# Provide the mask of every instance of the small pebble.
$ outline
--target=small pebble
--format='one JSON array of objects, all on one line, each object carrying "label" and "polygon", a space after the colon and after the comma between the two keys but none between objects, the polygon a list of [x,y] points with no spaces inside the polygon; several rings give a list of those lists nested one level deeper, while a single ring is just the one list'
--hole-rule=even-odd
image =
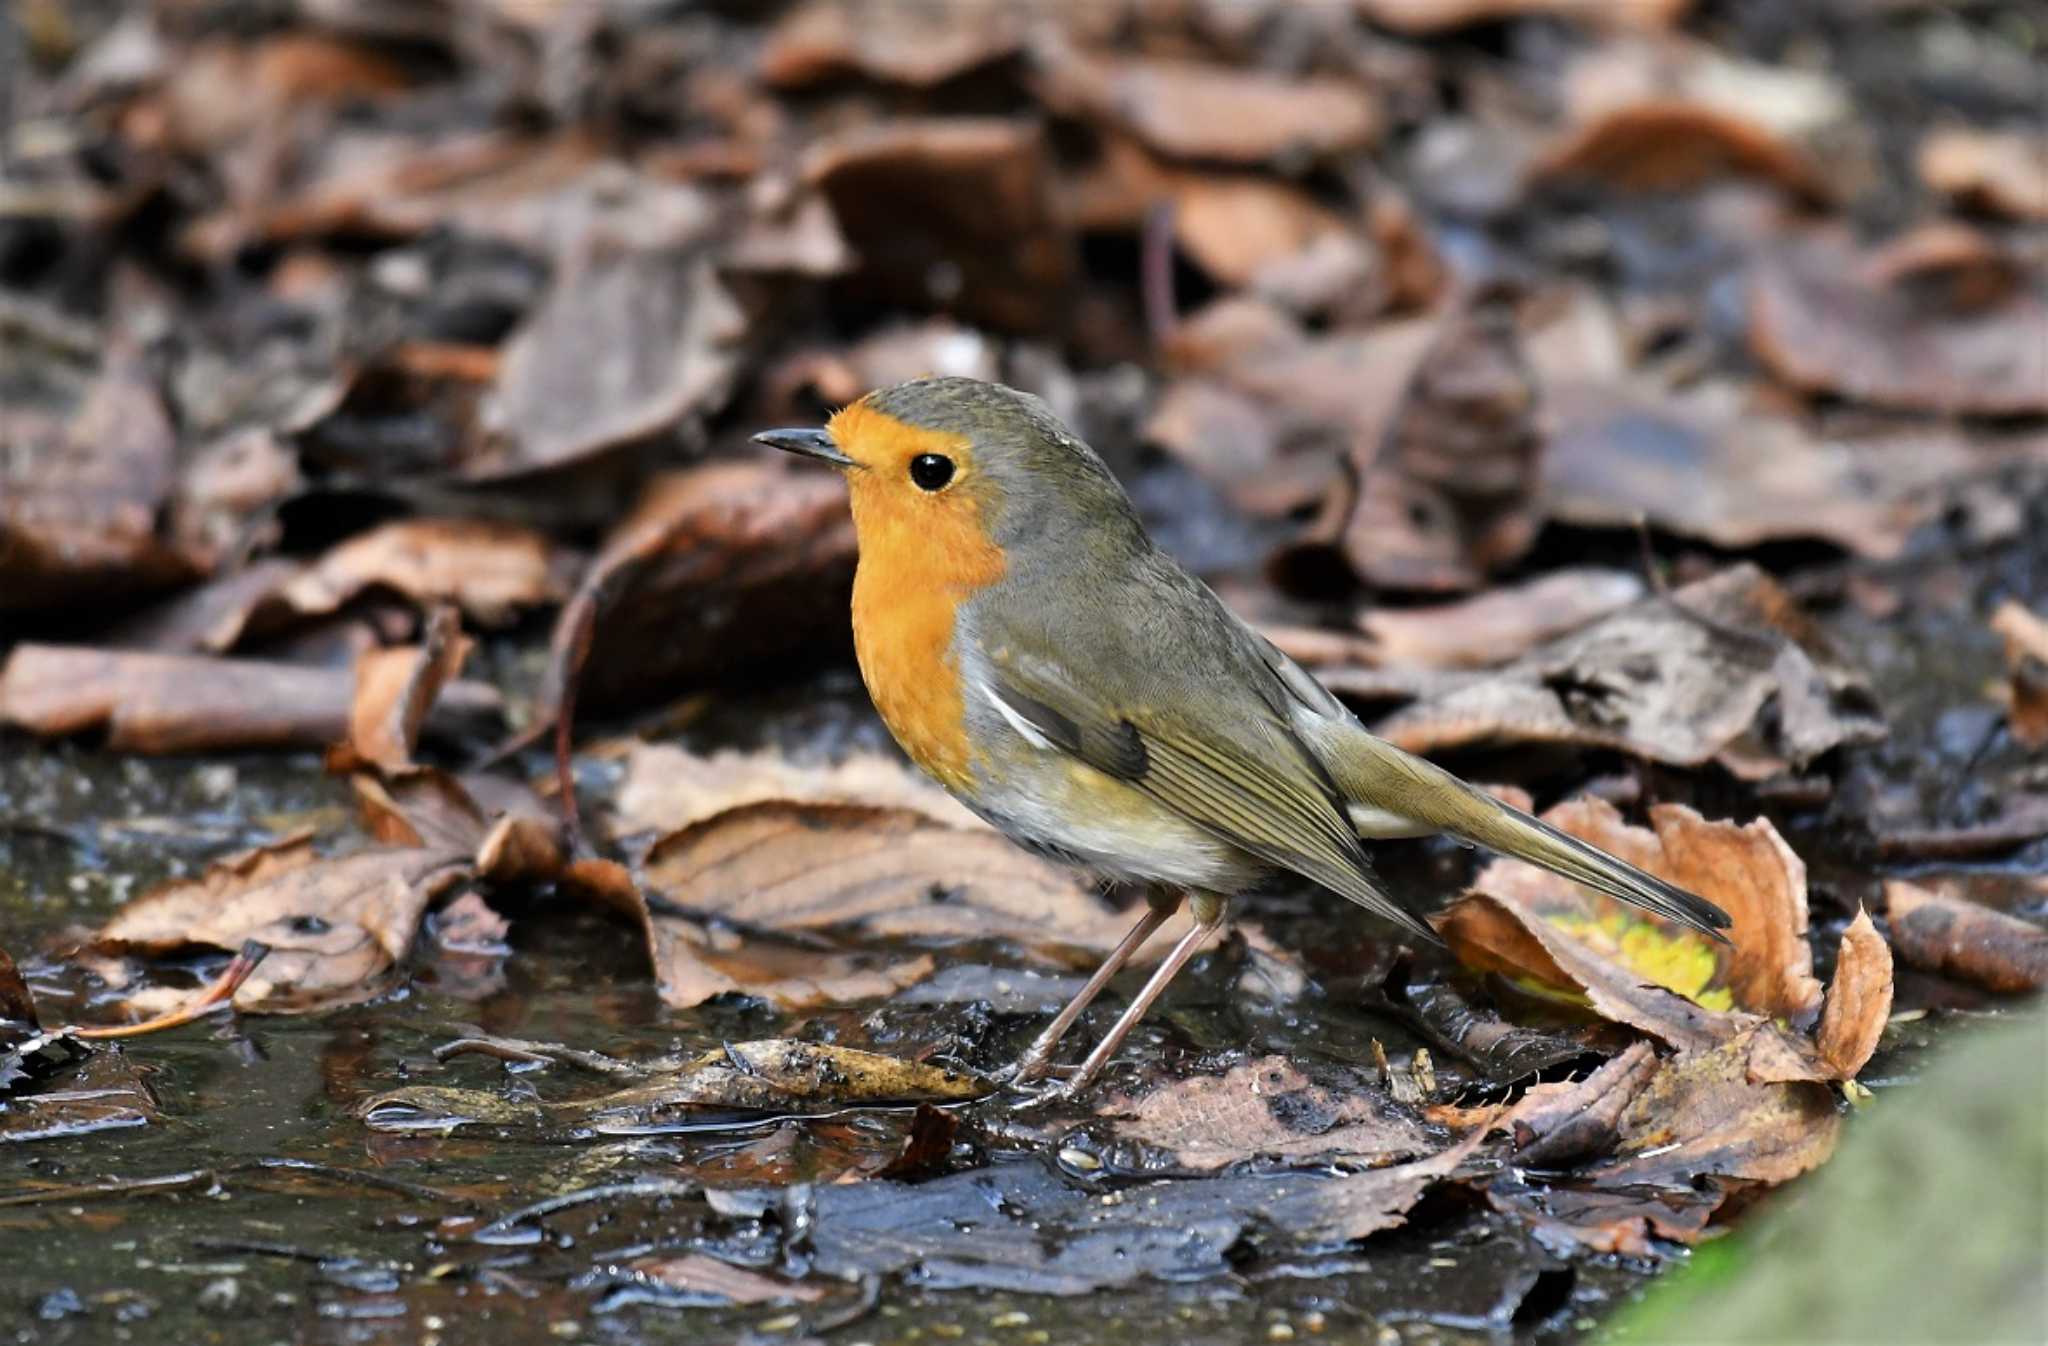
[{"label": "small pebble", "polygon": [[1012,1310],[994,1316],[990,1321],[992,1327],[999,1328],[1021,1327],[1029,1324],[1030,1318],[1026,1312]]}]

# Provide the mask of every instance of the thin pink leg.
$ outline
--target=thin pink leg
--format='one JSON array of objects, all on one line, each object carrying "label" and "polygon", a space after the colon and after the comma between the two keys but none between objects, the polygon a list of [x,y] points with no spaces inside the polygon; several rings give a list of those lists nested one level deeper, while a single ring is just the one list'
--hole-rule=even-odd
[{"label": "thin pink leg", "polygon": [[1033,1042],[1015,1066],[1011,1083],[1026,1084],[1042,1076],[1049,1066],[1051,1055],[1067,1031],[1110,981],[1180,905],[1181,897],[1176,892],[1169,901],[1149,900],[1146,912],[1101,964],[1088,981]]},{"label": "thin pink leg", "polygon": [[1197,910],[1197,923],[1176,945],[1153,974],[1139,994],[1085,1060],[1077,1074],[1065,1083],[1065,1092],[1072,1094],[1084,1088],[1098,1075],[1153,1004],[1207,938],[1222,927],[1222,911],[1219,905],[1212,914]]}]

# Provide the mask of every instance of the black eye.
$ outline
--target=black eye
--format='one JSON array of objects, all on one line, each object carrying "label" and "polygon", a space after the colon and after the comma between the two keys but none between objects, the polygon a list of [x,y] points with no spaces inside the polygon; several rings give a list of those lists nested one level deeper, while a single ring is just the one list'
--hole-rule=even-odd
[{"label": "black eye", "polygon": [[955,473],[955,465],[950,458],[940,455],[927,453],[916,456],[910,463],[910,477],[917,486],[926,491],[938,491],[949,483]]}]

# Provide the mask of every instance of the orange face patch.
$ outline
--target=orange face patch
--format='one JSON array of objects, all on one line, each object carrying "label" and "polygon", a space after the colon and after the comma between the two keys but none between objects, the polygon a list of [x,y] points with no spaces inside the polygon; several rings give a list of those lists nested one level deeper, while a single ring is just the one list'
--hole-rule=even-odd
[{"label": "orange face patch", "polygon": [[[846,472],[860,553],[854,588],[852,620],[857,657],[870,695],[893,735],[920,767],[947,785],[966,786],[969,756],[960,672],[951,648],[958,605],[1004,575],[1004,554],[986,532],[975,485],[972,445],[964,436],[921,429],[857,401],[835,415],[827,427],[838,447],[858,464]],[[926,491],[912,481],[911,462],[925,453],[952,459],[955,475],[942,491]]]}]

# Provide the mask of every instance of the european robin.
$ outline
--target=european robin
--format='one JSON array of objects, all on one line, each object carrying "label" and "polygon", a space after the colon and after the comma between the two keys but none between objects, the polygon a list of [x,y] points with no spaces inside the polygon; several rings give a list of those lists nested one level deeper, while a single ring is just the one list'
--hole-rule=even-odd
[{"label": "european robin", "polygon": [[1067,429],[1041,399],[992,382],[949,377],[916,380],[871,393],[834,414],[826,428],[767,431],[754,440],[836,466],[847,478],[859,552],[851,612],[858,663],[876,708],[909,757],[976,813],[1026,848],[1150,887],[1144,916],[1018,1062],[1016,1082],[1043,1074],[1064,1031],[1187,896],[1195,920],[1069,1084],[1076,1089],[1094,1077],[1204,939],[1222,925],[1229,897],[1283,870],[1306,877],[1426,940],[1438,938],[1418,913],[1378,884],[1360,840],[1442,834],[1529,862],[1717,937],[1731,920],[1716,906],[1488,796],[1443,769],[1372,736],[1341,702],[1151,542],[1126,494],[1098,454]]}]

